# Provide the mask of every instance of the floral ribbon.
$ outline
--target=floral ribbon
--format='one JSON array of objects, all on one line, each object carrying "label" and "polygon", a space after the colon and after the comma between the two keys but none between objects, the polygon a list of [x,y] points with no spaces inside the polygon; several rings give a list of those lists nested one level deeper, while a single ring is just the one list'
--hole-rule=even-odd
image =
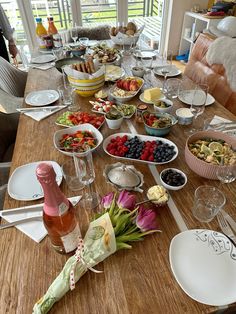
[{"label": "floral ribbon", "polygon": [[101,273],[104,271],[99,271],[91,267],[89,267],[83,257],[84,251],[84,243],[82,239],[82,237],[79,241],[79,243],[77,249],[75,253],[75,261],[72,266],[72,268],[70,272],[70,288],[72,291],[75,287],[75,270],[77,263],[81,262],[85,267],[93,272],[97,273]]}]

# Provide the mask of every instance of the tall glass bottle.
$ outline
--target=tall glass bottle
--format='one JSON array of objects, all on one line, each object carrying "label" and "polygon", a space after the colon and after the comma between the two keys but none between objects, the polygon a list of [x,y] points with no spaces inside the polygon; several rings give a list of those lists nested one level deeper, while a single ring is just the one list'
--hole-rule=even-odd
[{"label": "tall glass bottle", "polygon": [[56,181],[56,175],[54,170],[51,164],[42,162],[38,166],[36,170],[36,175],[43,189],[44,193],[43,221],[46,228],[53,247],[57,251],[61,253],[68,253],[74,251],[78,246],[81,235],[80,230],[75,214],[75,210],[73,206],[65,196],[60,189]]},{"label": "tall glass bottle", "polygon": [[46,49],[46,42],[44,38],[47,34],[47,32],[45,28],[42,23],[42,18],[37,17],[36,20],[37,25],[36,28],[36,33],[37,39],[39,46],[40,49]]},{"label": "tall glass bottle", "polygon": [[57,29],[54,23],[53,18],[54,17],[49,17],[47,18],[48,20],[48,34],[52,36],[53,38],[53,44],[55,48],[60,48],[62,46],[60,34],[59,34]]}]

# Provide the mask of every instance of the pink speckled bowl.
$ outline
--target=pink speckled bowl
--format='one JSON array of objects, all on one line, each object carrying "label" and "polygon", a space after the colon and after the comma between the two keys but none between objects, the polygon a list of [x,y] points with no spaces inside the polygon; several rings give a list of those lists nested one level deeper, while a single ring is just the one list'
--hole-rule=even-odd
[{"label": "pink speckled bowl", "polygon": [[192,135],[187,139],[185,149],[185,158],[186,162],[190,169],[200,176],[209,179],[216,180],[218,179],[216,173],[218,167],[220,167],[220,166],[208,163],[204,161],[199,159],[191,153],[188,147],[188,144],[195,141],[199,139],[202,139],[207,137],[217,139],[221,139],[225,141],[232,146],[233,149],[236,150],[236,138],[220,132],[209,130],[211,131],[200,131]]}]

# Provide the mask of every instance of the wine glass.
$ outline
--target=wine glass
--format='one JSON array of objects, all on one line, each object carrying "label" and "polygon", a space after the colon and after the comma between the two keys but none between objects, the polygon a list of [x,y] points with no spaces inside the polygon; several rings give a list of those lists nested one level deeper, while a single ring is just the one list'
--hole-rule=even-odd
[{"label": "wine glass", "polygon": [[74,42],[75,45],[78,37],[78,33],[77,29],[73,26],[72,27],[70,30],[70,35]]},{"label": "wine glass", "polygon": [[161,72],[164,77],[163,85],[162,88],[163,92],[165,92],[166,86],[166,82],[168,75],[171,71],[172,67],[172,55],[173,57],[172,51],[164,51],[163,55],[161,57],[162,61],[162,65]]},{"label": "wine glass", "polygon": [[98,194],[92,191],[92,187],[91,185],[95,179],[95,173],[94,169],[93,162],[92,154],[89,147],[85,145],[85,151],[84,155],[78,155],[75,151],[73,154],[74,161],[77,172],[80,179],[81,183],[88,187],[88,191],[84,194],[84,198],[85,206],[83,207],[87,206],[92,209],[96,207],[99,203],[99,198]]},{"label": "wine glass", "polygon": [[[203,84],[200,84],[196,86],[194,90],[190,90],[191,105],[190,110],[193,115],[194,121],[204,112],[207,98],[208,90],[208,86]],[[195,133],[201,129],[198,129],[193,127],[188,131],[188,135]]]}]

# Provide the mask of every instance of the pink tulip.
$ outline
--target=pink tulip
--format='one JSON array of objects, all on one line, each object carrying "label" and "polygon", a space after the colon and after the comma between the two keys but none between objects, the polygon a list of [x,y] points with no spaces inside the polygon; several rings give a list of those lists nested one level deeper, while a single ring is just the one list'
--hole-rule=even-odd
[{"label": "pink tulip", "polygon": [[117,201],[117,205],[122,208],[127,208],[125,209],[133,210],[135,207],[136,202],[136,198],[135,195],[131,194],[128,192],[124,190],[119,194],[119,196]]},{"label": "pink tulip", "polygon": [[102,197],[101,202],[101,203],[104,207],[106,209],[110,208],[111,205],[114,197],[114,193],[112,192],[109,193]]},{"label": "pink tulip", "polygon": [[138,210],[138,213],[136,219],[136,224],[140,229],[143,232],[151,230],[156,230],[157,228],[156,212],[155,211],[150,209],[146,209],[144,206],[140,206]]}]

